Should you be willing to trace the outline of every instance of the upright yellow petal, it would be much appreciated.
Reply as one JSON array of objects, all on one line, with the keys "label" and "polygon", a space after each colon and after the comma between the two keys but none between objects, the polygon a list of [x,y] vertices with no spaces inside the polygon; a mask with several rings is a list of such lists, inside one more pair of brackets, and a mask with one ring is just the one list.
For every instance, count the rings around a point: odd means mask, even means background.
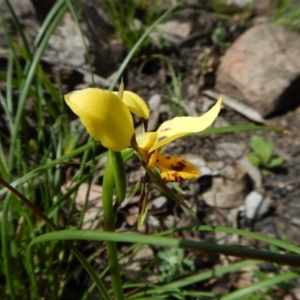
[{"label": "upright yellow petal", "polygon": [[176,139],[185,135],[202,131],[211,125],[217,117],[220,111],[222,102],[222,98],[220,98],[214,106],[206,113],[202,116],[198,117],[177,117],[171,120],[165,122],[161,125],[157,131],[158,135],[157,142],[151,147],[149,151],[152,151],[167,144]]},{"label": "upright yellow petal", "polygon": [[[150,110],[148,106],[144,100],[136,94],[132,92],[128,91],[124,91],[122,100],[126,105],[130,111],[139,117],[145,119],[145,120],[149,119]],[[117,95],[118,95],[118,92],[112,92]]]},{"label": "upright yellow petal", "polygon": [[160,175],[163,180],[170,182],[181,182],[186,180],[198,178],[200,174],[199,170],[192,164],[183,158],[170,156],[166,156],[159,154],[157,154],[156,159],[156,165],[160,170]]},{"label": "upright yellow petal", "polygon": [[134,135],[134,127],[132,117],[130,112],[126,105],[115,95],[111,92],[95,88],[88,88],[81,90],[72,92],[65,96],[66,102],[75,114],[79,116],[83,124],[86,128],[89,134],[108,148],[115,151],[120,151],[130,146],[131,145],[131,141]]}]

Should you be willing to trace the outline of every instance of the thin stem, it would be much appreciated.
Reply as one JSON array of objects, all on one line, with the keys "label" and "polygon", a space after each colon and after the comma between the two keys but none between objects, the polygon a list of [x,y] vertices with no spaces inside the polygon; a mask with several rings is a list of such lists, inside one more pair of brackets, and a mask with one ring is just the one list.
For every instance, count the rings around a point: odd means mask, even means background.
[{"label": "thin stem", "polygon": [[[111,150],[109,150],[108,157],[104,174],[102,195],[102,199],[104,222],[104,226],[105,230],[111,232],[115,232],[115,216],[113,206],[113,194],[115,182],[113,167],[113,154]],[[124,296],[122,287],[122,283],[120,275],[120,271],[118,261],[118,255],[117,250],[116,243],[112,241],[107,241],[106,244],[108,259],[108,263],[111,277],[112,287],[115,295],[115,299],[120,300],[124,299]]]},{"label": "thin stem", "polygon": [[5,200],[4,203],[2,213],[2,226],[1,237],[2,247],[3,263],[3,267],[7,283],[6,289],[7,293],[10,297],[11,300],[16,299],[14,285],[13,287],[12,273],[9,266],[10,265],[9,258],[8,239],[7,234],[8,236],[8,220],[7,218],[11,201],[11,195],[7,195]]}]

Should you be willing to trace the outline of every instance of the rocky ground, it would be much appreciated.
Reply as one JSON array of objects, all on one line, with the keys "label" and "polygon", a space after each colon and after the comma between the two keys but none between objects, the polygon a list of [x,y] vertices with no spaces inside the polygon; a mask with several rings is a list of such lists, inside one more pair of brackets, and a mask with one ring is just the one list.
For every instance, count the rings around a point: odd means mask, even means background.
[{"label": "rocky ground", "polygon": [[[198,218],[194,219],[159,192],[154,186],[151,191],[149,215],[141,232],[152,232],[181,226],[205,224],[236,227],[263,233],[273,237],[285,238],[296,244],[300,244],[299,228],[300,224],[300,129],[300,37],[298,33],[288,31],[269,22],[267,10],[257,8],[249,11],[240,11],[224,20],[204,10],[192,1],[186,6],[187,10],[160,25],[160,33],[151,34],[151,44],[136,55],[124,72],[125,88],[140,94],[148,103],[152,110],[149,130],[155,130],[161,122],[178,114],[200,115],[206,111],[219,95],[225,96],[224,106],[215,126],[253,124],[279,127],[284,130],[284,135],[269,131],[244,132],[185,138],[172,143],[165,151],[171,154],[183,156],[197,165],[203,174],[198,180],[181,184],[185,199],[197,213]],[[91,85],[84,47],[79,33],[70,14],[66,13],[62,23],[55,32],[43,57],[44,67],[54,80],[62,83],[65,92]],[[83,12],[82,27],[91,54],[97,87],[107,88],[128,50],[115,38],[112,27],[102,6],[95,0],[85,2]],[[249,143],[253,133],[274,142],[274,155],[284,158],[282,166],[270,171],[268,175],[262,175],[261,169],[249,163],[247,156],[251,151]],[[35,1],[26,0],[20,5],[18,1],[12,1],[28,36],[34,38],[48,8]],[[138,194],[130,193],[123,204],[118,221],[119,230],[136,230]],[[141,182],[143,171],[136,160],[126,165],[130,192]],[[251,241],[216,233],[201,234],[201,239],[233,244],[253,245]],[[102,187],[96,179],[91,196],[91,205],[87,212],[87,219],[95,216],[101,209],[98,199]],[[91,222],[86,228],[102,228],[101,222]],[[85,195],[86,185],[79,190]],[[0,36],[0,45],[4,44],[4,38]],[[164,45],[157,40],[163,36]],[[188,233],[183,233],[188,237],[195,238]],[[78,210],[82,200],[79,196]],[[7,59],[2,55],[1,60]]]}]

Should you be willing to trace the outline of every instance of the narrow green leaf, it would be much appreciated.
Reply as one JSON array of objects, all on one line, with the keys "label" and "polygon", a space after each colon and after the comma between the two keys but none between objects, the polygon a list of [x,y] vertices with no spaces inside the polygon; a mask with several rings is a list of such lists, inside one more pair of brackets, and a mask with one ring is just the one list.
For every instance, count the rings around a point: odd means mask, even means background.
[{"label": "narrow green leaf", "polygon": [[[228,227],[220,226],[216,226],[203,225],[199,226],[190,226],[178,228],[170,229],[159,234],[164,235],[172,234],[175,232],[180,232],[184,230],[197,231],[204,231],[219,232],[231,234],[234,234],[245,237],[264,242],[286,250],[287,251],[294,252],[300,256],[300,247],[294,244],[274,238],[258,233],[240,229]],[[272,247],[271,252],[274,252],[274,249]]]},{"label": "narrow green leaf", "polygon": [[25,49],[21,47],[18,43],[14,42],[12,44],[14,48],[23,59],[24,57],[24,60],[29,60],[30,58],[29,52],[28,54]]},{"label": "narrow green leaf", "polygon": [[267,251],[258,250],[240,246],[229,246],[206,242],[168,237],[164,237],[156,235],[149,235],[130,233],[105,232],[86,230],[88,231],[76,230],[61,230],[61,231],[44,234],[32,240],[28,247],[30,247],[38,243],[43,242],[57,240],[82,240],[105,241],[136,243],[170,247],[189,248],[196,249],[210,253],[217,253],[244,258],[258,259],[275,263],[290,265],[296,267],[300,266],[300,256],[298,255],[278,254]]},{"label": "narrow green leaf", "polygon": [[189,286],[195,283],[198,283],[202,281],[207,280],[214,277],[220,276],[238,271],[242,270],[241,269],[261,263],[260,261],[252,260],[245,260],[243,261],[216,268],[214,268],[204,272],[198,272],[195,274],[188,276],[182,278],[166,284],[149,289],[145,291],[139,292],[128,298],[131,299],[141,299],[140,297],[148,295],[158,295],[170,291],[174,289],[181,289],[182,287]]},{"label": "narrow green leaf", "polygon": [[[66,241],[66,244],[71,250],[91,277],[97,286],[102,296],[106,299],[110,299],[106,288],[100,279],[95,271],[79,250],[70,242]],[[0,183],[19,199],[26,206],[31,210],[50,227],[53,231],[58,231],[59,229],[53,221],[46,216],[42,211],[17,190],[11,186],[6,182],[0,178]],[[2,228],[2,237],[4,241],[5,239],[6,232],[5,228]],[[11,195],[7,193],[7,200],[9,200]],[[26,253],[27,257],[30,257],[30,253]],[[10,201],[7,201],[7,205],[9,205]],[[30,252],[30,249],[26,250]]]},{"label": "narrow green leaf", "polygon": [[9,245],[8,240],[9,242],[8,233],[8,226],[9,222],[8,218],[9,212],[9,207],[11,203],[11,198],[12,200],[11,194],[7,194],[5,199],[4,202],[2,211],[1,230],[1,238],[2,250],[3,268],[3,272],[5,276],[6,280],[5,290],[6,290],[7,295],[10,295],[10,299],[14,300],[15,298],[16,300],[15,289],[16,289],[13,278],[13,273],[10,269],[9,258]]},{"label": "narrow green leaf", "polygon": [[139,229],[142,225],[146,217],[148,210],[148,201],[149,189],[149,185],[150,177],[148,173],[146,173],[144,180],[144,181],[138,204],[139,208],[138,221],[137,228]]},{"label": "narrow green leaf", "polygon": [[119,68],[108,90],[112,90],[122,75],[124,71],[130,60],[137,51],[142,44],[149,35],[155,28],[156,26],[168,17],[171,13],[173,11],[177,8],[180,3],[178,3],[178,4],[171,7],[163,14],[150,26],[147,29],[131,49],[130,51]]},{"label": "narrow green leaf", "polygon": [[268,279],[257,282],[250,285],[245,288],[238,290],[227,295],[222,297],[221,300],[227,300],[244,299],[244,297],[248,296],[255,293],[257,291],[263,289],[268,288],[280,283],[294,279],[299,277],[299,273],[297,272],[286,272],[288,273],[281,274]]}]

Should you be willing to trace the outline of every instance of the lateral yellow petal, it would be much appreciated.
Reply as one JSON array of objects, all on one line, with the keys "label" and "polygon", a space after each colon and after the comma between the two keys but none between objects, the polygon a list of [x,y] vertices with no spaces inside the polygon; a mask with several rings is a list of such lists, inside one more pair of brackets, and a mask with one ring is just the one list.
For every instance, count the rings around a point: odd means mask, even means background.
[{"label": "lateral yellow petal", "polygon": [[65,96],[65,101],[75,114],[76,114],[80,117],[81,121],[86,128],[89,134],[108,148],[115,151],[120,151],[131,146],[131,140],[134,135],[134,129],[133,120],[130,112],[126,105],[115,95],[111,92],[95,88],[89,88],[72,92]]},{"label": "lateral yellow petal", "polygon": [[136,136],[136,140],[138,147],[138,149],[135,149],[143,159],[144,159],[147,163],[150,158],[151,154],[150,154],[149,150],[155,143],[157,139],[157,132],[148,132],[144,133],[141,133]]},{"label": "lateral yellow petal", "polygon": [[157,154],[156,159],[156,165],[160,170],[160,175],[163,180],[170,182],[181,182],[186,180],[198,178],[200,175],[200,171],[192,164],[183,158],[171,156],[166,156],[159,154]]},{"label": "lateral yellow petal", "polygon": [[158,135],[157,142],[151,147],[149,151],[152,151],[169,143],[174,140],[187,134],[194,133],[202,131],[211,125],[217,117],[220,111],[222,102],[222,98],[220,98],[214,106],[207,112],[203,115],[199,117],[177,117],[165,122],[161,125],[157,131]]},{"label": "lateral yellow petal", "polygon": [[[136,94],[130,91],[124,91],[123,94],[122,100],[126,105],[130,111],[139,117],[144,119],[147,120],[149,119],[150,110],[148,106],[144,100]],[[118,92],[112,92],[117,95],[118,95]]]}]

